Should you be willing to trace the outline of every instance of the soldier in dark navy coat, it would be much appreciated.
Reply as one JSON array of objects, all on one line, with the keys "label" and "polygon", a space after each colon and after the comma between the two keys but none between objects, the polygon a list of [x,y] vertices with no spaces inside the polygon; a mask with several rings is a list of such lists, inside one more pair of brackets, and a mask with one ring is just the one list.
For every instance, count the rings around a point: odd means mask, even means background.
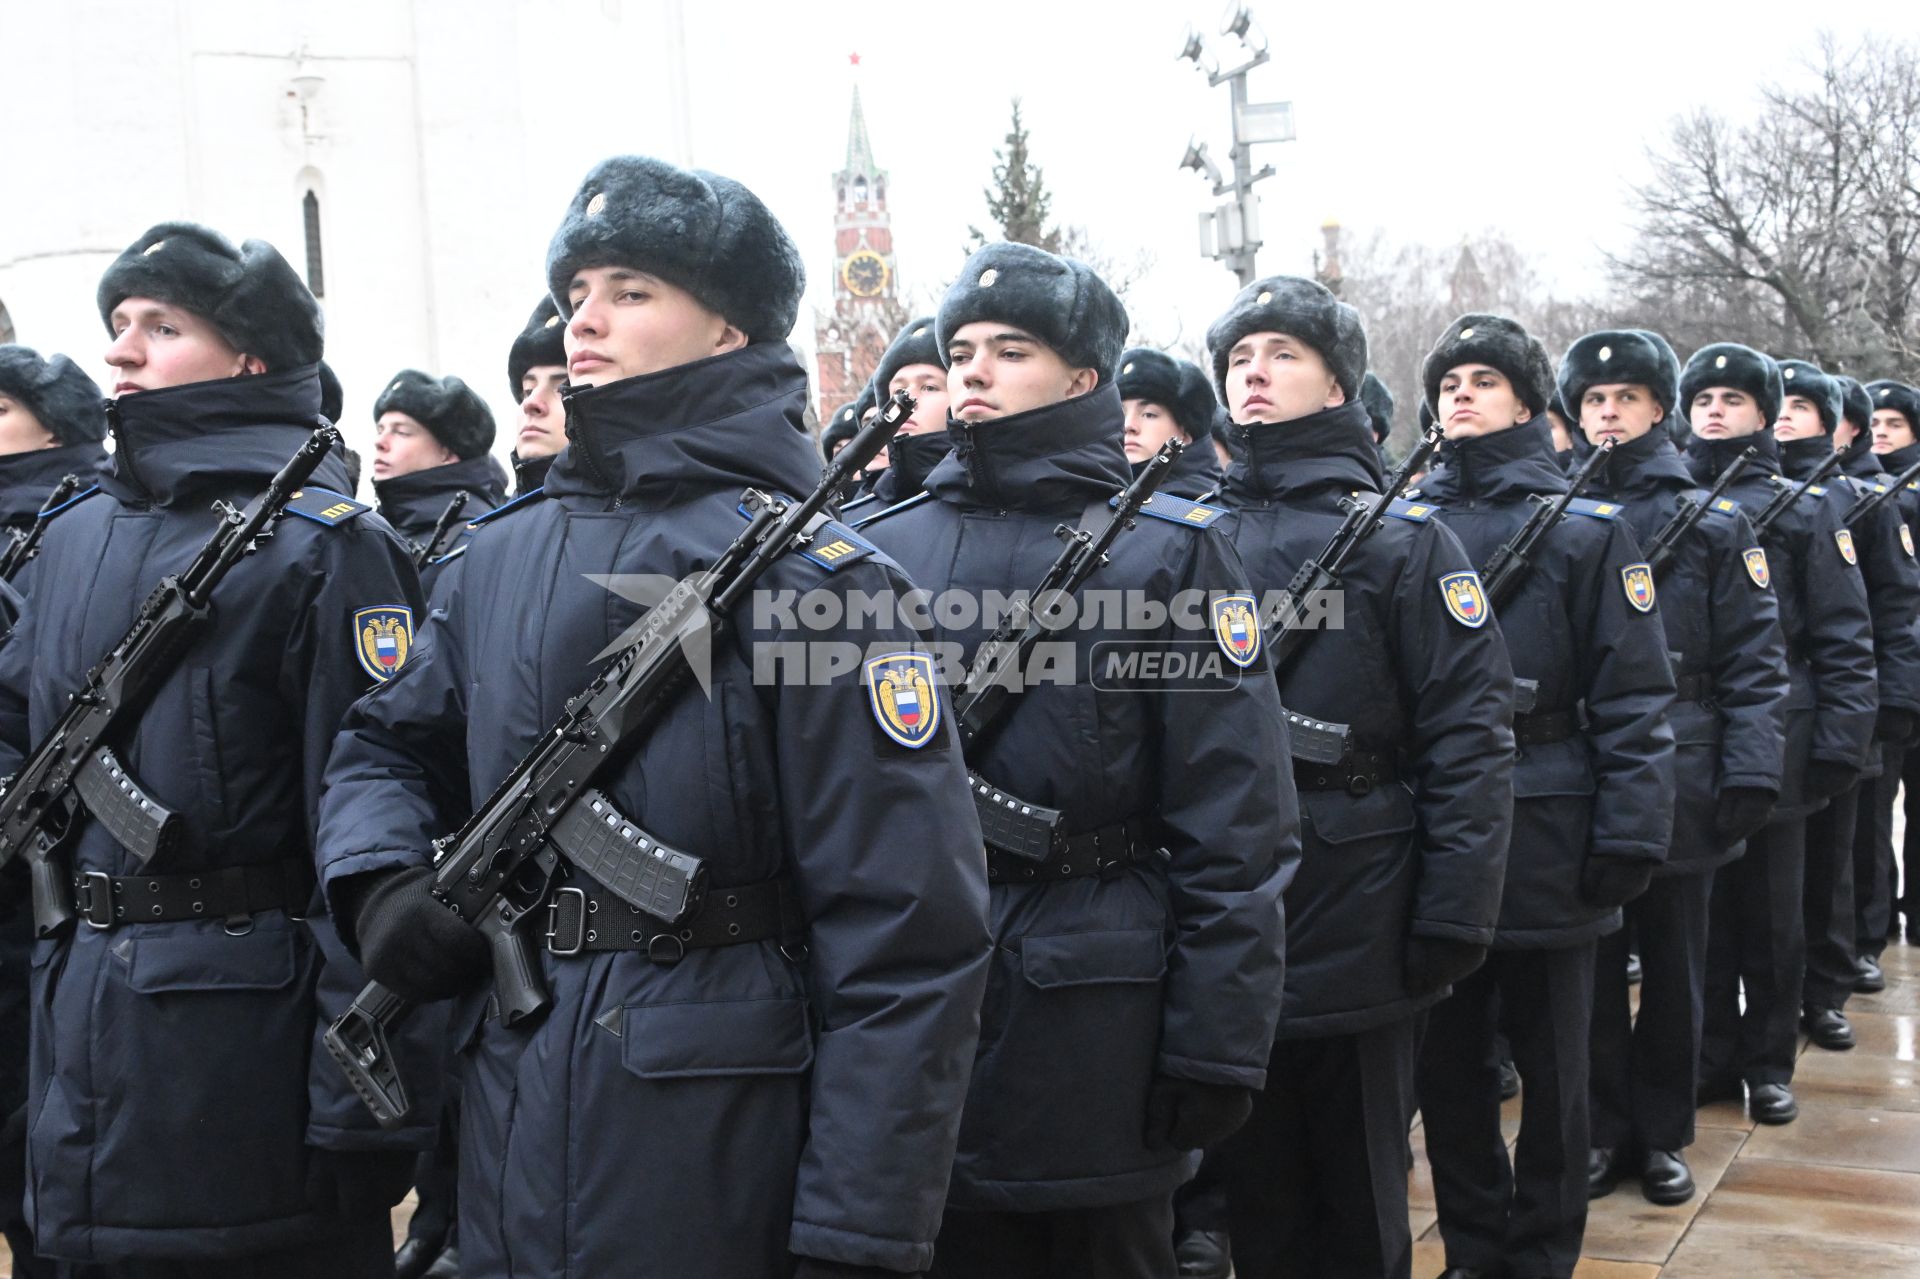
[{"label": "soldier in dark navy coat", "polygon": [[[509,384],[520,410],[512,456],[516,498],[540,488],[555,456],[566,446],[566,423],[562,393],[569,381],[564,346],[564,321],[550,295],[543,295],[511,346],[508,363]],[[469,511],[468,516],[484,513]]]},{"label": "soldier in dark navy coat", "polygon": [[[1901,861],[1920,868],[1920,857],[1908,856],[1894,844],[1892,832],[1892,798],[1905,783],[1906,846],[1920,848],[1920,748],[1904,750],[1897,771],[1890,762],[1882,777],[1884,816],[1877,819],[1876,842],[1881,846],[1870,855],[1862,850],[1856,860],[1857,883],[1862,859],[1871,856],[1872,868],[1863,878],[1872,889],[1859,900],[1856,945],[1856,991],[1875,992],[1885,988],[1878,960],[1888,942],[1901,936],[1901,910],[1912,920],[1920,921],[1920,875],[1906,875],[1905,903],[1896,900]],[[1920,461],[1920,390],[1895,381],[1881,380],[1861,386],[1857,402],[1850,394],[1847,401],[1847,418],[1872,436],[1871,450],[1885,473],[1898,476]],[[1896,497],[1908,539],[1920,538],[1920,479],[1909,483]]]},{"label": "soldier in dark navy coat", "polygon": [[[1214,509],[1164,496],[1120,536],[1081,594],[1080,619],[1046,653],[1055,675],[1032,675],[995,731],[968,753],[980,781],[1063,813],[1057,845],[1039,865],[989,843],[995,955],[935,1275],[983,1279],[1061,1274],[1157,1279],[1173,1273],[1171,1193],[1193,1173],[1198,1150],[1238,1127],[1262,1082],[1281,997],[1284,933],[1281,896],[1298,858],[1298,821],[1277,691],[1265,664],[1248,584]],[[1111,498],[1128,482],[1117,374],[1128,320],[1117,298],[1086,265],[1016,243],[980,249],[942,301],[937,323],[949,376],[951,456],[928,477],[934,499],[863,529],[933,594],[1032,591],[1058,553],[1055,526],[1104,527]],[[1196,686],[1104,675],[1103,653],[1125,650],[1210,654],[1219,676]],[[969,661],[997,618],[936,609],[937,636]]]},{"label": "soldier in dark navy coat", "polygon": [[[1871,618],[1852,540],[1827,504],[1809,494],[1789,506],[1743,557],[1756,584],[1770,584],[1778,600],[1790,676],[1781,792],[1768,824],[1749,838],[1745,856],[1716,870],[1710,905],[1708,964],[1698,1089],[1700,1100],[1738,1099],[1744,1082],[1751,1117],[1769,1125],[1791,1122],[1799,1112],[1791,1090],[1807,950],[1802,906],[1807,818],[1851,786],[1867,764],[1879,706]],[[1695,352],[1682,371],[1677,399],[1689,418],[1688,461],[1697,483],[1710,487],[1729,463],[1751,446],[1760,456],[1730,488],[1729,495],[1758,516],[1787,487],[1772,430],[1785,394],[1780,368],[1769,356],[1737,344],[1718,342]]]},{"label": "soldier in dark navy coat", "polygon": [[[322,825],[324,880],[373,976],[413,1000],[467,995],[461,1004],[460,1262],[464,1276],[873,1279],[927,1270],[944,1201],[990,952],[982,842],[948,708],[926,677],[912,631],[891,615],[849,619],[850,598],[904,594],[905,574],[841,526],[773,564],[709,653],[706,686],[685,689],[662,722],[593,782],[623,814],[665,844],[704,859],[710,888],[679,930],[623,902],[576,867],[555,887],[537,967],[552,1000],[544,1014],[508,1027],[477,997],[489,976],[486,943],[428,894],[430,841],[457,826],[545,732],[665,586],[709,565],[747,526],[740,507],[747,488],[799,495],[819,482],[819,458],[803,427],[808,383],[787,343],[804,282],[797,250],[764,205],[737,181],[643,157],[613,157],[586,176],[548,250],[548,281],[567,324],[569,440],[540,491],[482,522],[446,583],[412,670],[353,709],[334,749]],[[787,602],[804,593],[836,619],[811,629]],[[921,694],[909,718],[892,690]]]},{"label": "soldier in dark navy coat", "polygon": [[887,447],[891,464],[877,478],[870,493],[846,507],[844,513],[857,529],[903,502],[927,501],[926,483],[930,474],[952,449],[945,430],[948,406],[946,371],[939,357],[935,316],[922,316],[908,322],[883,354],[869,384],[868,397],[878,403],[903,390],[915,398],[915,410]]},{"label": "soldier in dark navy coat", "polygon": [[[1287,892],[1287,971],[1280,1023],[1251,1121],[1212,1157],[1227,1185],[1233,1271],[1245,1279],[1331,1275],[1407,1276],[1411,1268],[1405,1155],[1422,1014],[1483,962],[1494,931],[1512,812],[1512,683],[1507,651],[1461,543],[1419,503],[1401,501],[1352,558],[1334,598],[1307,603],[1315,634],[1278,680],[1297,748],[1290,765],[1304,808],[1302,867]],[[1353,501],[1385,487],[1375,439],[1360,393],[1368,353],[1359,315],[1312,280],[1270,276],[1243,289],[1207,333],[1215,384],[1232,414],[1236,460],[1223,491],[1231,536],[1264,603],[1274,600],[1307,558],[1319,555]],[[1341,742],[1331,751],[1307,750],[1309,733]]]},{"label": "soldier in dark navy coat", "polygon": [[[1587,1205],[1588,1051],[1597,939],[1621,928],[1621,908],[1641,894],[1666,855],[1674,810],[1673,733],[1666,719],[1675,692],[1654,582],[1630,526],[1611,503],[1577,498],[1533,550],[1511,598],[1493,603],[1517,676],[1537,683],[1535,706],[1515,717],[1514,825],[1492,954],[1430,1014],[1419,1077],[1421,1109],[1447,1263],[1454,1269],[1568,1279],[1579,1256]],[[1501,549],[1540,508],[1568,491],[1545,414],[1555,390],[1551,364],[1537,340],[1505,316],[1471,313],[1454,320],[1422,365],[1423,388],[1447,437],[1444,463],[1425,477],[1418,496],[1460,540],[1486,580]],[[1496,1038],[1504,1025],[1522,1084],[1521,1132],[1511,1162],[1501,1127]]]},{"label": "soldier in dark navy coat", "polygon": [[[1774,589],[1750,575],[1742,555],[1757,542],[1740,503],[1722,497],[1654,570],[1664,639],[1675,670],[1677,694],[1670,716],[1675,742],[1675,797],[1671,842],[1645,893],[1624,906],[1627,926],[1599,940],[1591,1040],[1589,1195],[1608,1195],[1624,1177],[1639,1176],[1645,1198],[1663,1206],[1685,1202],[1696,1190],[1685,1152],[1695,1134],[1694,1078],[1701,1034],[1709,901],[1713,870],[1742,855],[1746,838],[1766,822],[1780,789],[1787,674]],[[1603,442],[1614,446],[1589,483],[1588,497],[1616,505],[1647,553],[1684,503],[1705,501],[1666,427],[1675,410],[1679,364],[1664,338],[1646,331],[1610,330],[1585,335],[1573,344],[1560,365],[1558,389],[1577,426],[1576,466]],[[1630,932],[1642,961],[1638,1018],[1632,1014],[1627,968]]]},{"label": "soldier in dark navy coat", "polygon": [[1220,407],[1209,376],[1195,365],[1151,348],[1137,347],[1122,353],[1118,383],[1126,416],[1123,442],[1128,461],[1136,475],[1170,437],[1187,446],[1156,490],[1208,503],[1218,496],[1223,477],[1211,440],[1214,419]]},{"label": "soldier in dark navy coat", "polygon": [[[71,1262],[89,1279],[384,1275],[392,1272],[388,1210],[402,1195],[426,1126],[382,1133],[317,1045],[317,1035],[365,980],[316,900],[312,840],[326,755],[343,711],[360,695],[406,668],[423,601],[400,540],[382,519],[337,491],[347,479],[339,454],[329,456],[274,529],[213,594],[211,620],[113,746],[143,787],[184,820],[179,845],[144,866],[88,815],[74,838],[75,910],[85,919],[35,943],[26,1212],[42,1253]],[[250,502],[319,424],[321,332],[318,304],[272,246],[253,240],[238,248],[205,227],[171,222],[148,230],[109,266],[97,293],[115,385],[107,419],[117,447],[99,491],[56,520],[19,583],[27,612],[0,652],[0,776],[13,773],[163,576],[182,571],[214,531],[213,501]],[[398,1044],[429,1098],[445,1018],[428,1014]]]},{"label": "soldier in dark navy coat", "polygon": [[[426,557],[420,570],[423,587],[431,596],[444,550],[450,549],[465,521],[496,507],[505,499],[507,476],[489,451],[495,438],[495,425],[487,403],[458,377],[438,378],[409,368],[392,377],[373,405],[376,430],[372,470],[377,511]],[[427,546],[449,504],[461,492],[469,496],[458,521],[442,533],[439,546]]]}]

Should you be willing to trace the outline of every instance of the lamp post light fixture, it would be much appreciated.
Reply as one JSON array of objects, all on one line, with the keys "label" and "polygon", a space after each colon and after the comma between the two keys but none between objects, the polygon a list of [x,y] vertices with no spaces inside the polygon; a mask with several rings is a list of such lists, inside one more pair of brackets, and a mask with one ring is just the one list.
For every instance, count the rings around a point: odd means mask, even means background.
[{"label": "lamp post light fixture", "polygon": [[1208,78],[1209,87],[1230,86],[1233,146],[1229,154],[1233,167],[1232,182],[1223,181],[1220,171],[1207,156],[1205,144],[1190,141],[1180,167],[1204,174],[1211,181],[1214,197],[1232,197],[1199,217],[1201,255],[1223,262],[1244,287],[1256,278],[1255,258],[1262,243],[1259,232],[1258,199],[1252,186],[1276,172],[1270,164],[1254,172],[1250,154],[1253,145],[1291,141],[1296,138],[1291,102],[1249,103],[1245,78],[1251,70],[1269,62],[1268,40],[1243,0],[1235,0],[1229,6],[1220,32],[1235,39],[1247,55],[1243,64],[1223,72],[1198,31],[1188,26],[1178,59],[1189,61]]}]

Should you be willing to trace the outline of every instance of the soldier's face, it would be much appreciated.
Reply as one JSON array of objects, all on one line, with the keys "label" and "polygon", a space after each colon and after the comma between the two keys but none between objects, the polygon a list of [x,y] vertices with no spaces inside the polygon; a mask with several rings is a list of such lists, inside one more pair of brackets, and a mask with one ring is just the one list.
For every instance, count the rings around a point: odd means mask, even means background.
[{"label": "soldier's face", "polygon": [[0,456],[12,455],[52,447],[57,444],[57,440],[25,405],[9,396],[0,393]]},{"label": "soldier's face", "polygon": [[113,337],[104,360],[117,371],[112,393],[113,397],[266,371],[263,360],[235,351],[209,322],[184,309],[147,298],[129,297],[115,307],[108,318]]},{"label": "soldier's face", "polygon": [[1468,364],[1446,371],[1439,383],[1437,398],[1437,416],[1447,440],[1473,438],[1507,430],[1531,418],[1531,412],[1517,394],[1510,380],[1499,371],[1487,365]]},{"label": "soldier's face", "polygon": [[408,414],[390,409],[376,420],[373,468],[373,479],[385,480],[458,461],[457,456],[437,439],[428,428]]},{"label": "soldier's face", "polygon": [[996,321],[977,321],[964,326],[949,338],[947,380],[951,417],[966,423],[987,421],[1036,409],[1092,392],[1099,382],[1097,370],[1073,368],[1053,349],[1030,334]]},{"label": "soldier's face", "polygon": [[1786,398],[1779,416],[1774,425],[1774,433],[1777,440],[1790,441],[1812,438],[1826,434],[1817,406],[1810,400],[1800,395],[1791,395]]},{"label": "soldier's face", "polygon": [[938,365],[915,364],[904,367],[894,374],[887,387],[888,396],[904,390],[917,401],[914,412],[897,433],[903,437],[945,430],[950,399],[948,394],[947,371]]},{"label": "soldier's face", "polygon": [[1346,403],[1344,391],[1317,349],[1289,335],[1268,332],[1248,335],[1230,349],[1225,384],[1232,419],[1241,425],[1282,423],[1299,419]]},{"label": "soldier's face", "polygon": [[1595,445],[1610,441],[1617,445],[1643,436],[1664,419],[1664,411],[1647,387],[1641,384],[1608,384],[1588,387],[1582,395],[1580,410],[1580,427],[1587,440]]},{"label": "soldier's face", "polygon": [[677,286],[641,271],[620,267],[585,268],[574,276],[567,291],[573,312],[563,338],[572,383],[598,387],[622,379],[656,373],[745,347],[747,335]]},{"label": "soldier's face", "polygon": [[1874,412],[1872,420],[1872,451],[1877,454],[1887,453],[1910,446],[1917,441],[1912,425],[1903,413],[1890,409],[1879,409]]},{"label": "soldier's face", "polygon": [[1129,462],[1138,463],[1153,457],[1169,439],[1176,438],[1183,443],[1191,443],[1191,437],[1178,424],[1169,410],[1157,402],[1139,399],[1123,400],[1124,411],[1123,446]]},{"label": "soldier's face", "polygon": [[568,384],[568,369],[559,365],[546,365],[529,368],[522,378],[519,424],[515,447],[516,454],[523,460],[550,457],[565,447],[565,407],[559,391]]},{"label": "soldier's face", "polygon": [[1694,395],[1689,411],[1689,420],[1693,434],[1703,439],[1724,439],[1739,438],[1757,433],[1765,424],[1757,401],[1743,391],[1726,387],[1711,387],[1700,390]]}]

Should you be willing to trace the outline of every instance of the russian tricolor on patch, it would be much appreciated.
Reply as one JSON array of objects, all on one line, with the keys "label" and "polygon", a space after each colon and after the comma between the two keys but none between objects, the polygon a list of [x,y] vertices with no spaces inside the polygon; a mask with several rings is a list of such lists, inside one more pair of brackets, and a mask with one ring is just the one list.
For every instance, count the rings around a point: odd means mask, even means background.
[{"label": "russian tricolor on patch", "polygon": [[1756,585],[1764,589],[1770,586],[1770,570],[1764,550],[1759,547],[1752,547],[1743,551],[1743,560],[1750,577]]},{"label": "russian tricolor on patch", "polygon": [[1257,661],[1261,647],[1261,635],[1256,615],[1256,601],[1251,594],[1234,594],[1218,598],[1212,602],[1212,618],[1217,641],[1228,659],[1242,669]]},{"label": "russian tricolor on patch", "polygon": [[1650,613],[1655,605],[1655,589],[1653,575],[1649,564],[1643,562],[1624,566],[1621,571],[1625,594],[1630,606],[1643,613]]},{"label": "russian tricolor on patch", "polygon": [[404,667],[413,645],[411,608],[403,606],[376,606],[358,610],[353,617],[356,656],[365,671],[378,682],[390,681]]},{"label": "russian tricolor on patch", "polygon": [[934,686],[935,669],[930,655],[901,651],[870,659],[865,668],[871,707],[876,721],[886,735],[901,746],[917,749],[931,741],[939,725],[940,709]]},{"label": "russian tricolor on patch", "polygon": [[1444,574],[1438,581],[1447,610],[1458,622],[1471,629],[1478,629],[1484,625],[1490,610],[1477,573],[1469,571]]}]

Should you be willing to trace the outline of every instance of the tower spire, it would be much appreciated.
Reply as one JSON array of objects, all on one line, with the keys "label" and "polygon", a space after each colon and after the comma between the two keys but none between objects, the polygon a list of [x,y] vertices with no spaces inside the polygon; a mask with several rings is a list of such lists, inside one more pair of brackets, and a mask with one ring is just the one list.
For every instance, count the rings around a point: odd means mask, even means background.
[{"label": "tower spire", "polygon": [[856,81],[853,90],[845,171],[850,174],[874,174],[875,168],[858,84]]}]

